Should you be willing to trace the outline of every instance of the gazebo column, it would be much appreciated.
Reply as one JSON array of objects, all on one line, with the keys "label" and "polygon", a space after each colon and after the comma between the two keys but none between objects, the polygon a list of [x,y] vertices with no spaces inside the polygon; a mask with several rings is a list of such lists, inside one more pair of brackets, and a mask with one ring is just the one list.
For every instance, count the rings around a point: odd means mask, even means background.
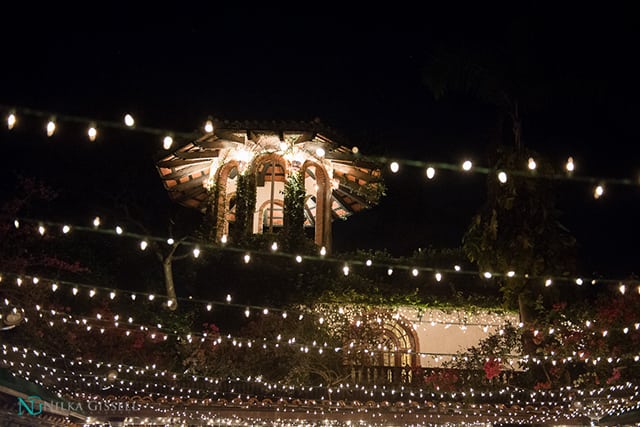
[{"label": "gazebo column", "polygon": [[316,195],[316,208],[315,231],[314,239],[316,244],[321,247],[325,247],[328,253],[331,251],[332,237],[332,208],[331,204],[332,200],[331,186],[329,184],[326,173],[323,169],[316,167],[316,176],[318,188]]}]

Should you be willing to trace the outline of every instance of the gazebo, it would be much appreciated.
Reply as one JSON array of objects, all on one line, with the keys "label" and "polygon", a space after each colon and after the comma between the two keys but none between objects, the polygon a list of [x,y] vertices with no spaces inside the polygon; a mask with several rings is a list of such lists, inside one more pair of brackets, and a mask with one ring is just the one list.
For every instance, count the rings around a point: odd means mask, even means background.
[{"label": "gazebo", "polygon": [[[274,232],[283,227],[285,212],[284,194],[287,180],[297,172],[304,182],[304,228],[314,228],[314,242],[320,247],[331,250],[331,224],[334,219],[345,219],[355,213],[376,205],[384,192],[380,166],[361,157],[356,147],[350,148],[336,142],[335,133],[317,121],[309,122],[267,123],[219,121],[210,120],[201,135],[183,144],[157,162],[157,169],[170,198],[181,205],[209,213],[215,222],[215,234],[210,238],[224,241],[235,221],[240,198],[255,197],[250,203],[245,226],[252,233]],[[242,177],[250,177],[250,190],[241,193],[239,183]]]}]

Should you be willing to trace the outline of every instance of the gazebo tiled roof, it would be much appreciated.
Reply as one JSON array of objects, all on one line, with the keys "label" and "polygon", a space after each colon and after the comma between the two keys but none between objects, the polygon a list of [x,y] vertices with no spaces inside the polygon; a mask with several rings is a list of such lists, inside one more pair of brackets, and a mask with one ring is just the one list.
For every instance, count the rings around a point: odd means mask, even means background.
[{"label": "gazebo tiled roof", "polygon": [[[376,205],[384,190],[379,165],[361,158],[356,148],[350,148],[336,142],[335,132],[316,121],[310,122],[256,122],[218,121],[213,123],[215,129],[209,133],[204,132],[198,137],[184,144],[159,160],[156,165],[164,186],[172,200],[184,206],[205,211],[207,195],[206,183],[211,179],[213,162],[224,162],[231,150],[248,149],[255,153],[279,153],[283,144],[315,157],[332,171],[332,185],[331,208],[333,217],[344,219],[353,214]],[[324,150],[323,156],[316,155],[318,148]],[[311,215],[315,217],[314,210],[310,209]],[[314,218],[307,218],[312,222]]]}]

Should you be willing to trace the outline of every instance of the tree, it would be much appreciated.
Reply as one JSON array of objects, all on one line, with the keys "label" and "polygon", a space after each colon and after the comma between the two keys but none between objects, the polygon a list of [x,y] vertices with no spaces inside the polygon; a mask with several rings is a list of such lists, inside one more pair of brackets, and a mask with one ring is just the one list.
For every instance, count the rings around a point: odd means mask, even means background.
[{"label": "tree", "polygon": [[[487,182],[487,202],[473,219],[463,239],[463,248],[466,254],[481,270],[505,274],[513,269],[519,275],[512,279],[499,279],[506,304],[512,306],[517,301],[523,323],[531,321],[533,305],[541,288],[540,276],[565,274],[571,271],[574,263],[573,250],[575,243],[569,232],[559,221],[559,211],[555,208],[554,191],[551,180],[533,179],[526,174],[530,157],[538,164],[537,173],[548,174],[554,172],[541,156],[525,147],[522,122],[524,112],[543,105],[549,90],[549,85],[532,52],[525,50],[528,39],[520,36],[523,32],[517,31],[509,34],[508,43],[495,43],[484,41],[478,45],[444,51],[434,54],[424,74],[426,84],[437,99],[451,93],[468,93],[494,108],[499,118],[494,144],[489,160],[493,173],[489,174]],[[504,184],[498,181],[496,173],[501,170],[506,171],[508,179]],[[525,275],[536,277],[536,281],[527,279]],[[504,132],[509,126],[511,131]]]}]

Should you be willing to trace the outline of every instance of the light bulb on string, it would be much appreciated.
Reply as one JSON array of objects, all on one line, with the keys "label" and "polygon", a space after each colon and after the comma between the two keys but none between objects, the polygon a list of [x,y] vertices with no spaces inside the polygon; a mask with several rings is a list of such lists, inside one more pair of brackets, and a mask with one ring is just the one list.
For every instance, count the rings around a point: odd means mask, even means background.
[{"label": "light bulb on string", "polygon": [[387,271],[387,275],[390,276],[393,274],[393,268],[388,268]]},{"label": "light bulb on string", "polygon": [[426,170],[426,175],[429,180],[433,179],[435,176],[435,172],[436,172],[434,168],[432,167],[428,167]]},{"label": "light bulb on string", "polygon": [[471,170],[473,165],[471,161],[469,160],[465,160],[462,164],[462,169],[465,171],[469,171]]},{"label": "light bulb on string", "polygon": [[251,258],[250,254],[245,254],[243,258],[244,261],[247,265],[250,262]]},{"label": "light bulb on string", "polygon": [[535,161],[531,156],[528,160],[527,167],[532,171],[536,169],[537,167],[537,165]]},{"label": "light bulb on string", "polygon": [[411,272],[411,274],[415,277],[417,277],[419,273],[419,270],[417,268],[413,268]]},{"label": "light bulb on string", "polygon": [[206,133],[213,133],[214,129],[213,123],[211,119],[209,119],[205,122],[204,129]]},{"label": "light bulb on string", "polygon": [[9,130],[13,129],[17,122],[17,119],[15,114],[14,113],[10,113],[7,117],[7,125]]},{"label": "light bulb on string", "polygon": [[250,309],[248,308],[246,308],[244,312],[246,318],[247,316],[247,318],[250,317]]},{"label": "light bulb on string", "polygon": [[349,272],[350,270],[348,265],[344,265],[342,270],[344,275],[347,276],[349,275]]},{"label": "light bulb on string", "polygon": [[223,234],[221,237],[220,241],[222,244],[226,244],[228,240],[228,238],[226,234]]},{"label": "light bulb on string", "polygon": [[595,199],[599,199],[604,193],[604,187],[601,185],[597,185],[594,190],[594,194],[593,194]]},{"label": "light bulb on string", "polygon": [[301,263],[302,261],[302,257],[299,255],[298,254],[295,258],[295,259],[297,263]]},{"label": "light bulb on string", "polygon": [[148,246],[148,242],[145,240],[144,240],[140,242],[140,248],[142,251],[146,250],[146,249]]},{"label": "light bulb on string", "polygon": [[173,140],[172,136],[168,135],[163,138],[163,147],[165,150],[169,150],[172,146],[173,144]]},{"label": "light bulb on string", "polygon": [[320,256],[325,256],[327,252],[326,247],[322,246],[319,252]]},{"label": "light bulb on string", "polygon": [[399,170],[399,166],[398,162],[395,162],[395,161],[390,164],[390,169],[392,173],[397,173]]},{"label": "light bulb on string", "polygon": [[277,242],[273,242],[271,246],[271,250],[273,251],[277,251],[278,247],[278,246]]},{"label": "light bulb on string", "polygon": [[583,279],[581,278],[577,278],[576,277],[575,282],[578,286],[581,286],[583,283]]},{"label": "light bulb on string", "polygon": [[62,228],[62,230],[63,234],[67,234],[69,233],[71,229],[70,226],[66,225],[65,224]]},{"label": "light bulb on string", "polygon": [[97,136],[97,128],[94,126],[96,125],[91,125],[88,130],[87,133],[88,136],[90,141],[93,142],[96,140]]},{"label": "light bulb on string", "polygon": [[93,220],[94,221],[92,223],[95,228],[99,227],[101,222],[100,217],[96,216]]},{"label": "light bulb on string", "polygon": [[194,258],[198,258],[199,257],[201,252],[199,248],[197,247],[193,249],[192,253]]},{"label": "light bulb on string", "polygon": [[123,231],[122,227],[118,226],[117,225],[115,229],[116,233],[116,234],[120,235],[124,232]]},{"label": "light bulb on string", "polygon": [[46,128],[46,132],[48,137],[50,137],[54,135],[56,128],[56,124],[54,119],[52,119],[47,123]]},{"label": "light bulb on string", "polygon": [[126,114],[124,117],[124,122],[127,127],[133,127],[135,123],[135,121],[131,114]]},{"label": "light bulb on string", "polygon": [[568,172],[570,173],[574,171],[575,167],[573,158],[571,157],[569,157],[566,163],[565,167],[567,171]]},{"label": "light bulb on string", "polygon": [[507,182],[508,178],[506,172],[502,171],[499,171],[498,174],[498,178],[499,182],[503,184]]},{"label": "light bulb on string", "polygon": [[226,301],[227,303],[231,303],[232,299],[231,295],[229,294],[227,294],[226,297]]}]

